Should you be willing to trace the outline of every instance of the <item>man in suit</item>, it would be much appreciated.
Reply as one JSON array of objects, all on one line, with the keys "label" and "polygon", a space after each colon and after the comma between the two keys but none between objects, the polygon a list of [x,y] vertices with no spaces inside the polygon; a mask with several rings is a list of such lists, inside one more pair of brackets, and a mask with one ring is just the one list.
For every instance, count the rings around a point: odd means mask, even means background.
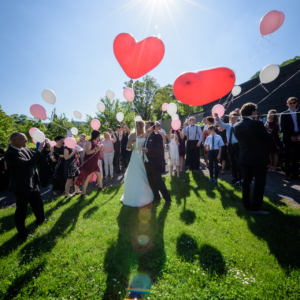
[{"label": "man in suit", "polygon": [[[245,103],[241,109],[242,120],[233,126],[234,133],[240,145],[239,158],[241,165],[243,179],[242,186],[242,195],[244,208],[256,214],[265,215],[270,212],[260,210],[263,202],[263,198],[266,181],[267,170],[267,166],[270,162],[268,153],[267,142],[273,140],[272,134],[265,128],[263,122],[253,120],[257,113],[257,106],[252,103]],[[250,186],[254,177],[255,179],[254,189],[252,203],[250,200]]]},{"label": "man in suit", "polygon": [[37,153],[26,147],[27,139],[25,134],[16,132],[11,135],[10,139],[11,143],[5,154],[5,159],[11,174],[10,191],[16,196],[16,201],[15,222],[18,233],[18,237],[23,239],[29,236],[25,226],[25,222],[28,202],[30,203],[38,225],[44,222],[45,218],[42,199],[40,194],[38,185],[39,183],[39,177],[36,163],[42,156],[41,152],[43,144],[40,144]]},{"label": "man in suit", "polygon": [[195,120],[196,121],[194,117],[189,117],[190,124],[191,125],[187,127],[185,122],[184,125],[184,133],[187,137],[187,145],[189,162],[187,164],[189,165],[189,169],[192,170],[199,170],[200,164],[200,146],[203,141],[203,133],[200,126],[196,125],[195,124]]},{"label": "man in suit", "polygon": [[120,158],[121,144],[120,140],[121,130],[122,127],[119,125],[118,124],[115,134],[117,140],[114,144],[114,151],[115,149],[114,157],[113,166],[114,164],[115,173],[119,174],[121,173],[120,166]]},{"label": "man in suit", "polygon": [[155,123],[150,121],[146,123],[146,128],[148,135],[147,139],[146,139],[144,148],[142,150],[144,154],[144,158],[146,171],[149,183],[154,195],[154,201],[159,201],[160,197],[159,190],[165,200],[165,207],[170,206],[171,202],[171,198],[168,192],[165,184],[162,179],[161,172],[161,157],[164,153],[163,143],[163,139],[160,133],[154,133],[154,127]]},{"label": "man in suit", "polygon": [[[282,114],[280,118],[280,127],[283,134],[284,152],[285,164],[286,180],[292,181],[294,178],[299,179],[299,171],[300,149],[300,113],[296,113],[297,109],[296,109],[298,102],[297,97],[290,97],[287,101],[287,106],[290,108]],[[290,163],[292,159],[292,164]]]}]

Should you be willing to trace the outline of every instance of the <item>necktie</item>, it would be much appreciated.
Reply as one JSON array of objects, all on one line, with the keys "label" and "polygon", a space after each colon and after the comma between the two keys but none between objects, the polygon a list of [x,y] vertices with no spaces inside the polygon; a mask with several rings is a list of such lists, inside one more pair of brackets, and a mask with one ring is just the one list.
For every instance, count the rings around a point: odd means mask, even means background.
[{"label": "necktie", "polygon": [[233,130],[233,126],[231,126],[230,135],[229,140],[229,144],[232,144],[232,138]]},{"label": "necktie", "polygon": [[292,112],[292,116],[294,124],[294,131],[297,132],[299,131],[299,128],[297,122],[297,117],[295,112]]},{"label": "necktie", "polygon": [[214,135],[212,135],[212,149],[210,150],[214,150]]}]

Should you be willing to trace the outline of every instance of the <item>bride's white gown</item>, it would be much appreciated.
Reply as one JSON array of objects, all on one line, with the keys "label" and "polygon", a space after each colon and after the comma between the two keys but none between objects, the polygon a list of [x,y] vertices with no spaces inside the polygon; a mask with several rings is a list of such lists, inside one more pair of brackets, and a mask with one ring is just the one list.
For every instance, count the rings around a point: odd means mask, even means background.
[{"label": "bride's white gown", "polygon": [[137,141],[133,144],[134,148],[131,157],[129,165],[125,174],[124,183],[124,193],[121,199],[124,205],[135,207],[139,207],[144,206],[154,201],[154,196],[152,191],[149,185],[144,164],[142,148],[143,148],[146,138],[138,138]]}]

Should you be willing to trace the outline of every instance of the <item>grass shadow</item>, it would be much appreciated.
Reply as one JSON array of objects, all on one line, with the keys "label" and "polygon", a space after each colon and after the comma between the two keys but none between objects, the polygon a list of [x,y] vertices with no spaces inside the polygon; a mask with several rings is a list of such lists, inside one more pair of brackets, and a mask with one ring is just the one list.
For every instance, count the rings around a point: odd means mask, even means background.
[{"label": "grass shadow", "polygon": [[[106,253],[104,261],[104,269],[107,274],[106,289],[103,299],[122,299],[126,296],[132,298],[140,298],[146,296],[149,292],[152,283],[155,282],[160,275],[166,260],[163,235],[165,221],[168,213],[168,208],[163,208],[157,217],[157,204],[136,208],[123,205],[117,218],[119,229],[117,241],[112,243]],[[138,272],[132,279],[129,278],[130,272],[134,266],[137,266]],[[141,289],[147,290],[141,292]]]}]

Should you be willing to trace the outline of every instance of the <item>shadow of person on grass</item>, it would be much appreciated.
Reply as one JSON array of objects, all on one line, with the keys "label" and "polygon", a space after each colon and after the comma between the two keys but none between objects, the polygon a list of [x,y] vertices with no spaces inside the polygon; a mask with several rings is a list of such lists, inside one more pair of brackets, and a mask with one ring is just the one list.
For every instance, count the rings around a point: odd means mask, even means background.
[{"label": "shadow of person on grass", "polygon": [[226,274],[227,270],[226,269],[226,264],[224,259],[220,251],[215,247],[208,244],[204,244],[199,248],[196,240],[187,234],[183,233],[178,237],[176,247],[177,251],[177,255],[185,261],[190,262],[194,262],[197,260],[200,265],[211,273],[221,275]]},{"label": "shadow of person on grass", "polygon": [[[160,275],[166,260],[163,235],[165,222],[169,208],[162,208],[157,217],[157,204],[152,204],[140,208],[127,206],[123,205],[117,218],[119,229],[118,239],[108,248],[105,256],[104,265],[105,272],[107,273],[106,288],[103,299],[122,299],[127,296],[127,298],[140,298],[144,297],[150,293],[151,285]],[[138,272],[134,277],[130,279],[130,272],[137,265]]]},{"label": "shadow of person on grass", "polygon": [[299,257],[300,241],[299,231],[300,225],[300,215],[290,210],[285,202],[276,201],[271,198],[268,198],[272,204],[264,202],[262,206],[262,210],[270,211],[270,214],[266,216],[261,216],[253,214],[245,210],[243,206],[241,197],[235,194],[235,189],[229,189],[219,182],[219,184],[221,195],[221,201],[224,209],[233,208],[235,209],[238,216],[245,219],[251,232],[259,238],[264,240],[267,242],[270,253],[274,255],[280,266],[288,272],[292,268],[300,268],[300,255]]}]

